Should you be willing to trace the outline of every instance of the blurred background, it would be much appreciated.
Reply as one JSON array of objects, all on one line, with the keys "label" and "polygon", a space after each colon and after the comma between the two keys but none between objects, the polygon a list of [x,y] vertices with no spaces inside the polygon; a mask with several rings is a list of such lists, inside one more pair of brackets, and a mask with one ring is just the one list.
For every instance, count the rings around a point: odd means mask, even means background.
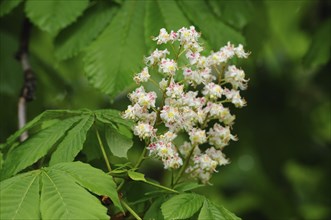
[{"label": "blurred background", "polygon": [[[330,60],[331,40],[331,1],[326,0],[286,1],[223,1],[208,1],[211,7],[211,13],[242,33],[246,40],[245,48],[251,52],[249,59],[243,61],[241,65],[250,80],[248,89],[242,93],[248,103],[247,107],[235,111],[237,119],[233,129],[240,139],[226,148],[225,152],[231,161],[230,165],[221,168],[211,181],[213,185],[198,190],[244,219],[260,220],[267,219],[281,220],[286,219],[301,219],[314,220],[331,219],[331,203],[330,198],[331,172],[331,64]],[[128,102],[124,94],[112,100],[91,86],[84,75],[81,56],[59,62],[54,57],[53,37],[33,27],[30,45],[31,63],[38,79],[36,99],[28,104],[28,121],[47,109],[112,108],[123,110]],[[23,7],[21,6],[0,19],[0,77],[0,99],[1,103],[0,116],[0,144],[17,129],[16,108],[22,81],[21,65],[13,58],[18,48],[18,42],[23,16]]]}]

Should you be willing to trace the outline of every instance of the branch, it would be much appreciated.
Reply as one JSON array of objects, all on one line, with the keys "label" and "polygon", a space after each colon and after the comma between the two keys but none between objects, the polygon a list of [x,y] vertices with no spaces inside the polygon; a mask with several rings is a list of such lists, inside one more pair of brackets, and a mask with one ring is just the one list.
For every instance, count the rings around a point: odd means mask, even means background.
[{"label": "branch", "polygon": [[[26,123],[26,103],[33,100],[35,96],[36,84],[36,79],[34,73],[31,68],[28,57],[28,52],[29,40],[30,36],[31,24],[29,20],[26,17],[23,22],[22,31],[21,33],[20,44],[18,51],[16,54],[16,58],[21,64],[23,71],[24,76],[24,80],[19,99],[18,104],[18,129],[22,128]],[[24,132],[20,137],[20,141],[22,142],[28,137],[28,133]]]}]

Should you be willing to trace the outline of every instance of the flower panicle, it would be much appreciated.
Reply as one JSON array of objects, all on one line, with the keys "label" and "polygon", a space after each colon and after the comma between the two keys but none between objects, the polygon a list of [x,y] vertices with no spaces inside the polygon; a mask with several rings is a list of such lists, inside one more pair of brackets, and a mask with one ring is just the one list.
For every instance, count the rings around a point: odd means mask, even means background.
[{"label": "flower panicle", "polygon": [[[131,104],[122,114],[122,118],[133,120],[135,124],[133,130],[135,135],[148,144],[149,155],[160,159],[163,163],[165,169],[176,169],[184,165],[183,160],[190,160],[187,167],[184,167],[186,173],[204,183],[208,183],[213,173],[217,171],[218,167],[230,163],[223,152],[224,147],[232,141],[238,141],[237,137],[231,133],[232,128],[235,118],[230,112],[229,104],[231,103],[238,108],[245,107],[246,101],[240,96],[240,90],[247,89],[248,80],[243,70],[230,63],[232,58],[248,58],[249,54],[240,43],[237,47],[229,42],[217,51],[212,51],[209,56],[202,56],[203,47],[199,40],[201,35],[194,26],[186,28],[184,27],[176,31],[171,30],[169,33],[164,27],[160,31],[158,36],[153,38],[157,45],[168,44],[173,48],[177,45],[178,49],[174,59],[170,58],[170,52],[166,49],[162,50],[156,49],[148,56],[144,58],[145,67],[138,73],[133,78],[139,87],[129,94]],[[157,93],[153,91],[148,92],[142,84],[152,79],[150,72],[151,68],[157,71],[164,77],[157,83],[162,92],[161,103],[157,105]],[[179,145],[175,140],[180,133],[187,133],[188,139]],[[184,53],[185,65],[178,65],[178,58]],[[162,123],[166,131],[157,130]]]}]

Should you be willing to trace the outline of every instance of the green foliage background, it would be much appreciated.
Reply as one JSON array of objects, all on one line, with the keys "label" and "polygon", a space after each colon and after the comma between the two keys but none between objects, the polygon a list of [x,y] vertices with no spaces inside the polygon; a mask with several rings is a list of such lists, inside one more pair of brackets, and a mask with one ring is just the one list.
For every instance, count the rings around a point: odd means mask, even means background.
[{"label": "green foliage background", "polygon": [[[214,202],[221,204],[244,219],[326,219],[331,217],[330,204],[330,176],[331,158],[330,154],[331,134],[330,60],[331,34],[331,1],[270,1],[266,0],[218,1],[93,1],[81,0],[78,5],[60,1],[59,8],[51,15],[45,13],[49,9],[38,6],[38,1],[17,1],[0,2],[0,96],[1,100],[0,119],[0,143],[5,142],[7,138],[17,130],[17,118],[16,113],[18,97],[23,80],[21,66],[13,57],[18,48],[22,21],[26,13],[33,23],[30,45],[30,61],[38,79],[36,100],[28,104],[28,120],[32,119],[43,111],[51,109],[112,108],[123,110],[128,103],[126,94],[132,87],[131,75],[141,69],[143,57],[153,48],[149,36],[157,35],[160,27],[175,29],[193,24],[201,31],[207,48],[217,50],[229,40],[235,43],[243,43],[248,50],[252,52],[248,60],[241,64],[250,80],[249,89],[243,93],[248,103],[247,107],[236,112],[237,120],[234,128],[240,140],[226,148],[226,153],[231,160],[231,164],[221,169],[212,180],[215,185],[198,189]],[[145,163],[144,168],[149,176],[159,178],[160,167]],[[42,23],[48,19],[42,16],[60,16],[55,23]],[[93,152],[85,152],[88,160],[93,162]],[[129,150],[129,157],[136,158],[136,150]],[[95,166],[103,168],[101,164],[95,162]],[[73,16],[69,10],[76,12]]]}]

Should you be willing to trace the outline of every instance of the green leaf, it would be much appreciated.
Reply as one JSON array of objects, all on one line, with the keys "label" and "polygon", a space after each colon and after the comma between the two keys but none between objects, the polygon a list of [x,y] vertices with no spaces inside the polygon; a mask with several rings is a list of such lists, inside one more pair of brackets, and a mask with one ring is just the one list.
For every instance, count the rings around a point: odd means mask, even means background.
[{"label": "green leaf", "polygon": [[21,0],[3,0],[2,2],[1,0],[0,7],[0,17],[1,17],[9,13],[23,1]]},{"label": "green leaf", "polygon": [[61,0],[51,1],[30,0],[26,2],[25,9],[28,18],[37,26],[42,30],[46,31],[52,34],[56,33],[76,20],[83,12],[89,4],[89,0],[69,1]]},{"label": "green leaf", "polygon": [[88,130],[90,129],[94,121],[94,117],[90,114],[91,115],[87,115],[80,120],[74,127],[70,129],[64,138],[59,144],[57,148],[53,154],[49,163],[51,165],[62,162],[69,162],[73,161],[76,155],[82,150],[84,142],[85,142]]},{"label": "green leaf", "polygon": [[205,200],[202,207],[199,215],[198,220],[226,220],[218,208],[206,199]]},{"label": "green leaf", "polygon": [[178,3],[181,7],[183,11],[196,27],[197,26],[203,34],[202,37],[206,39],[209,44],[216,50],[223,46],[229,41],[232,43],[245,43],[245,39],[242,34],[237,31],[224,23],[216,17],[211,13],[206,2],[202,1],[178,1]]},{"label": "green leaf", "polygon": [[132,83],[132,77],[135,71],[140,71],[141,65],[142,67],[143,56],[145,52],[144,33],[144,8],[145,1],[125,1],[121,9],[114,18],[110,24],[100,36],[92,44],[87,50],[84,62],[85,69],[88,79],[92,85],[107,94],[114,96],[120,93]]},{"label": "green leaf", "polygon": [[95,113],[97,120],[98,120],[103,123],[110,124],[114,124],[114,123],[126,126],[127,127],[131,127],[133,124],[133,122],[122,118],[119,111],[110,109],[106,109],[108,110],[97,110],[93,112]]},{"label": "green leaf", "polygon": [[41,130],[46,128],[52,124],[49,124],[45,126],[44,125],[49,121],[56,119],[63,119],[74,116],[85,114],[86,112],[89,113],[88,111],[84,110],[75,111],[73,110],[49,110],[42,113],[29,122],[22,128],[16,132],[7,139],[6,144],[1,147],[3,148],[7,147],[13,144],[20,136],[24,132],[29,130],[33,130],[33,134],[34,133],[41,131]]},{"label": "green leaf", "polygon": [[88,192],[90,191],[98,195],[108,195],[112,193],[103,193],[113,190],[117,197],[116,186],[111,177],[101,171],[83,163],[78,162],[76,163],[62,163],[51,167],[24,173],[3,181],[0,184],[0,219],[108,219],[107,210],[96,197]]},{"label": "green leaf", "polygon": [[37,160],[46,155],[51,148],[65,133],[69,129],[82,118],[77,116],[71,118],[60,121],[53,125],[41,131],[25,141],[7,154],[6,157],[1,175],[2,178],[7,178],[13,175],[36,162]]},{"label": "green leaf", "polygon": [[144,216],[144,219],[147,220],[162,220],[164,219],[162,213],[160,211],[161,206],[165,199],[161,197],[159,197],[154,201],[146,212]]},{"label": "green leaf", "polygon": [[123,135],[116,130],[108,126],[107,125],[105,132],[106,139],[108,146],[110,150],[114,156],[127,158],[127,153],[129,149],[133,146],[133,141],[129,138]]},{"label": "green leaf", "polygon": [[62,171],[57,170],[49,168],[49,169],[44,168],[41,176],[42,182],[42,186],[40,202],[40,210],[42,219],[109,219],[109,216],[105,215],[107,211],[105,207],[101,205],[100,201],[89,193],[83,188],[75,183],[75,179],[71,176],[66,174]]},{"label": "green leaf", "polygon": [[155,1],[146,1],[146,18],[145,22],[146,26],[145,32],[146,34],[147,44],[151,44],[152,41],[150,39],[151,36],[158,36],[160,28],[165,28],[170,31],[171,30],[176,30],[182,27],[187,27],[191,24],[187,19],[174,0],[163,1],[161,0],[157,0]]},{"label": "green leaf", "polygon": [[204,197],[201,196],[196,194],[191,193],[193,194],[184,193],[186,194],[182,194],[174,196],[164,203],[162,204],[161,208],[163,215],[165,219],[183,219],[188,218],[194,215],[201,207],[204,201]]},{"label": "green leaf", "polygon": [[234,1],[221,0],[217,1],[212,0],[208,0],[208,4],[210,4],[211,8],[215,14],[224,19],[222,19],[222,20],[231,25],[239,29],[243,29],[249,22],[254,14],[254,8],[252,2],[249,0],[241,0],[239,5],[238,2]]},{"label": "green leaf", "polygon": [[188,191],[198,188],[205,186],[201,184],[199,184],[196,182],[185,182],[180,184],[179,184],[174,187],[175,190],[182,192]]},{"label": "green leaf", "polygon": [[102,171],[93,167],[88,164],[86,164],[79,162],[73,162],[69,163],[60,163],[50,167],[54,170],[63,171],[70,175],[82,186],[86,188],[90,191],[96,194],[101,195],[105,195],[109,197],[118,208],[122,209],[118,196],[115,183],[110,175],[108,175]]},{"label": "green leaf", "polygon": [[220,208],[216,206],[210,201],[207,199],[205,199],[199,215],[198,220],[240,220],[242,219],[236,216],[232,213],[223,207],[221,206]]},{"label": "green leaf", "polygon": [[220,210],[222,215],[225,220],[240,220],[242,219],[238,217],[234,214],[226,209],[222,206],[221,206],[219,210]]},{"label": "green leaf", "polygon": [[148,182],[147,181],[144,176],[144,174],[137,172],[129,170],[128,172],[128,176],[133,180],[138,181]]},{"label": "green leaf", "polygon": [[40,219],[39,204],[39,176],[40,170],[31,172],[19,175],[1,182],[0,185],[0,219]]},{"label": "green leaf", "polygon": [[55,40],[55,54],[56,58],[62,60],[67,59],[75,55],[90,44],[101,32],[107,25],[113,17],[116,12],[118,8],[114,6],[107,2],[102,1],[100,2],[96,2],[96,5],[88,9],[85,13],[79,20],[63,30],[58,35]]}]

